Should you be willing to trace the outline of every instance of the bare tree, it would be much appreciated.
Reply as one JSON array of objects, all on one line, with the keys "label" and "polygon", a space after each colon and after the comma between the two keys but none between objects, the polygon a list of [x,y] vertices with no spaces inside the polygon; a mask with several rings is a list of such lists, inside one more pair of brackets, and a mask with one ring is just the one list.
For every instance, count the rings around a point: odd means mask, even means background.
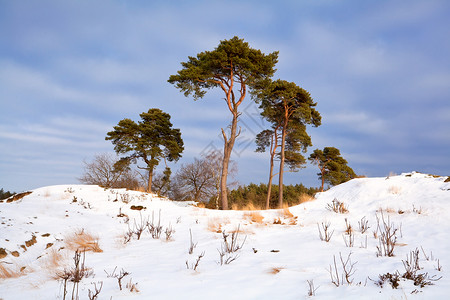
[{"label": "bare tree", "polygon": [[[219,151],[212,151],[199,159],[195,158],[193,163],[183,164],[174,177],[172,181],[172,198],[180,200],[190,200],[207,202],[212,197],[214,197],[216,201],[216,208],[219,208],[220,185],[222,166],[222,162],[223,154]],[[238,171],[235,163],[231,161],[229,170],[229,174],[232,176]]]},{"label": "bare tree", "polygon": [[214,181],[213,172],[208,161],[204,159],[199,159],[195,158],[194,162],[187,164],[183,164],[176,174],[177,179],[176,183],[182,190],[181,194],[186,199],[197,201],[206,201],[213,195]]},{"label": "bare tree", "polygon": [[83,161],[84,165],[84,172],[79,179],[79,181],[85,184],[93,184],[98,185],[104,187],[118,187],[119,183],[123,184],[126,182],[132,181],[131,179],[132,175],[129,166],[125,164],[118,164],[119,159],[111,154],[109,153],[102,153],[94,156],[94,158],[91,162]]}]

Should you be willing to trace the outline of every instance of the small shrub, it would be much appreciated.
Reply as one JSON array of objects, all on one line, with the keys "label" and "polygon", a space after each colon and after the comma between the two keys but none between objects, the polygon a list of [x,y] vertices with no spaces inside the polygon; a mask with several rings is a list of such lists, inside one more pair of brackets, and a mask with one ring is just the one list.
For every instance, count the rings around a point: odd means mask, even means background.
[{"label": "small shrub", "polygon": [[323,223],[322,221],[321,226],[322,224],[323,234],[322,233],[318,223],[317,222],[317,226],[319,231],[319,237],[321,241],[329,242],[330,241],[332,236],[334,232],[334,229],[331,233],[329,230],[329,228],[331,224],[330,222],[326,223]]},{"label": "small shrub", "polygon": [[315,296],[315,294],[316,290],[320,287],[315,288],[314,285],[313,280],[307,280],[308,286],[308,291],[307,295],[310,296]]},{"label": "small shrub", "polygon": [[162,232],[163,227],[160,225],[161,219],[161,210],[159,210],[159,216],[157,224],[155,224],[154,219],[154,210],[152,213],[152,218],[151,223],[149,222],[147,222],[147,226],[148,230],[151,235],[153,239],[159,239]]},{"label": "small shrub", "polygon": [[394,256],[394,249],[396,244],[397,238],[396,234],[398,230],[390,221],[389,216],[386,222],[383,213],[381,213],[381,217],[382,223],[380,223],[380,218],[376,214],[377,222],[377,230],[380,234],[379,241],[379,246],[377,246],[377,256],[386,256],[390,257]]},{"label": "small shrub", "polygon": [[66,299],[67,291],[67,286],[68,282],[73,282],[72,297],[71,299],[79,299],[78,294],[79,284],[83,278],[86,278],[94,274],[90,269],[85,266],[85,251],[83,251],[83,256],[77,249],[73,258],[74,262],[74,266],[71,268],[65,269],[62,271],[56,273],[56,279],[63,281],[63,300]]},{"label": "small shrub", "polygon": [[132,283],[132,279],[130,279],[130,281],[126,284],[126,288],[129,290],[131,291],[129,292],[139,293],[139,289],[137,287],[137,283]]},{"label": "small shrub", "polygon": [[348,213],[348,209],[345,205],[344,203],[339,201],[335,198],[332,202],[331,204],[327,204],[327,209],[336,213],[342,213],[340,214]]},{"label": "small shrub", "polygon": [[175,230],[171,227],[170,223],[169,226],[166,228],[165,233],[166,241],[172,240],[171,239],[174,232],[175,234]]},{"label": "small shrub", "polygon": [[368,222],[365,218],[365,215],[359,222],[358,220],[359,228],[360,231],[363,235],[370,227],[369,225],[368,227]]},{"label": "small shrub", "polygon": [[[405,271],[402,275],[398,270],[393,273],[388,273],[379,275],[379,279],[374,283],[382,288],[385,282],[387,282],[390,284],[393,289],[397,289],[399,287],[399,283],[401,279],[411,280],[415,286],[422,288],[428,285],[433,285],[433,282],[440,280],[443,277],[436,278],[436,276],[429,276],[428,273],[418,273],[421,269],[419,265],[419,250],[416,248],[415,250],[411,251],[406,260],[402,260]],[[417,292],[417,290],[414,291]]]},{"label": "small shrub", "polygon": [[222,236],[223,238],[220,251],[218,248],[218,250],[220,259],[219,263],[221,265],[225,264],[229,264],[238,258],[238,255],[234,253],[238,251],[244,246],[246,240],[246,236],[242,242],[242,243],[238,242],[239,229],[240,227],[239,225],[236,231],[231,233],[231,242],[228,238],[230,237],[230,235],[225,233],[225,231],[222,232]]},{"label": "small shrub", "polygon": [[127,276],[131,274],[123,269],[117,274],[116,273],[117,265],[111,273],[109,273],[105,270],[104,270],[107,276],[107,278],[116,278],[118,282],[119,288],[121,291],[122,289],[122,279]]},{"label": "small shrub", "polygon": [[391,286],[393,289],[397,289],[399,286],[400,278],[400,274],[399,276],[398,272],[396,272],[392,274],[388,273],[380,275],[379,274],[379,278],[375,283],[376,285],[382,288],[385,283],[388,282]]},{"label": "small shrub", "polygon": [[225,233],[225,231],[222,232],[223,241],[222,246],[222,250],[227,253],[232,253],[237,251],[241,249],[245,243],[246,239],[246,236],[244,239],[241,244],[238,242],[238,238],[240,226],[239,224],[238,227],[236,231],[231,233],[231,241],[227,240],[230,235]]},{"label": "small shrub", "polygon": [[356,270],[354,267],[357,262],[353,263],[351,261],[351,251],[348,255],[346,260],[344,261],[342,256],[340,252],[339,254],[341,265],[341,271],[338,267],[336,262],[336,258],[333,254],[333,265],[330,265],[329,269],[329,273],[331,278],[331,282],[337,287],[344,284],[351,285],[353,282],[352,276],[353,276]]},{"label": "small shrub", "polygon": [[94,300],[98,299],[98,295],[99,295],[102,289],[103,285],[103,281],[101,281],[99,282],[99,286],[98,288],[95,282],[91,283],[94,285],[94,291],[91,291],[89,288],[88,291],[88,296],[89,300]]},{"label": "small shrub", "polygon": [[198,257],[196,261],[190,265],[189,264],[189,263],[186,259],[186,265],[187,269],[191,269],[195,271],[196,271],[199,265],[200,260],[204,257],[205,253],[205,251],[203,251]]},{"label": "small shrub", "polygon": [[189,254],[193,254],[193,252],[195,248],[197,245],[197,243],[194,244],[193,241],[192,237],[192,233],[191,229],[189,229],[190,235],[190,244],[188,252]]}]

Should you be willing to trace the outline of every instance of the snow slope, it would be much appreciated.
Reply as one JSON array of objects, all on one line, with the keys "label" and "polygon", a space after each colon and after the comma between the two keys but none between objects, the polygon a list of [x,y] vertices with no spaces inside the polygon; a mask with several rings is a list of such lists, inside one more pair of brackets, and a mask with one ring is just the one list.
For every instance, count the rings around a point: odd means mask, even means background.
[{"label": "snow slope", "polygon": [[[43,187],[17,201],[0,203],[0,248],[5,249],[7,255],[0,260],[0,299],[63,299],[63,281],[57,277],[73,266],[74,249],[69,240],[87,234],[98,238],[97,252],[86,250],[85,265],[92,274],[79,283],[79,299],[88,299],[88,291],[104,282],[98,299],[308,299],[308,279],[316,288],[314,299],[446,299],[450,291],[450,182],[444,182],[447,177],[435,177],[415,172],[387,178],[360,178],[335,187],[316,196],[316,200],[283,210],[249,212],[243,211],[217,211],[198,208],[189,203],[174,202],[144,193],[121,190],[106,190],[97,186],[77,185]],[[388,282],[381,287],[375,284],[380,274],[405,272],[403,262],[414,249],[419,249],[419,274],[427,273],[429,278],[442,278],[422,288],[414,285],[412,280],[401,279],[396,290]],[[397,230],[393,257],[377,256],[378,241],[373,233],[377,228],[377,216],[389,221]],[[350,256],[350,264],[354,264],[353,283],[336,285],[331,282],[329,269],[334,270],[333,255],[337,260],[338,275],[343,272],[339,260],[340,254],[345,261]],[[235,260],[221,266],[219,253],[223,242],[222,230],[230,234],[239,227],[237,242],[243,249],[223,257]],[[152,223],[157,226],[159,219],[163,231],[158,239],[153,238],[147,229],[138,240],[135,234],[126,244],[124,234],[146,222]],[[329,222],[334,233],[329,242],[320,241],[318,227]],[[344,203],[348,210],[344,215],[326,209],[334,199]],[[345,234],[346,220],[353,227],[354,247],[347,247],[349,236]],[[365,233],[361,233],[358,224],[364,216],[370,227]],[[121,270],[131,273],[122,279],[122,291],[114,274],[119,274]],[[73,283],[69,281],[66,299],[71,299]],[[174,231],[168,242],[164,231],[171,227]],[[191,243],[191,233],[194,246],[193,253],[188,254]],[[143,206],[142,211],[132,210],[130,206]],[[195,272],[192,268],[203,252]]]}]

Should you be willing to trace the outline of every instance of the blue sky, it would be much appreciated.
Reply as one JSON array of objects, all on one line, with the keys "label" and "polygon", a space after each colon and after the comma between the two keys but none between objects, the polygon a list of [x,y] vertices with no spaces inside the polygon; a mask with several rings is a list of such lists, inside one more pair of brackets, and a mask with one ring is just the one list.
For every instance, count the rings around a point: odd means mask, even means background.
[{"label": "blue sky", "polygon": [[[307,155],[314,149],[329,146],[337,147],[358,175],[385,176],[392,172],[398,173],[416,171],[450,176],[450,1],[333,1],[329,0],[289,1],[0,1],[0,186],[6,190],[18,191],[56,184],[75,184],[82,171],[83,159],[90,160],[95,154],[113,151],[112,143],[104,140],[106,133],[123,118],[139,119],[139,114],[153,107],[159,108],[171,115],[174,126],[181,129],[186,151],[179,163],[187,163],[210,147],[221,148],[220,128],[228,125],[231,119],[220,92],[211,92],[203,99],[195,102],[181,93],[167,82],[168,77],[178,71],[182,62],[202,51],[214,49],[221,40],[238,36],[265,53],[280,51],[275,77],[294,82],[310,92],[322,117],[322,126],[308,129],[314,143]],[[239,168],[238,180],[242,183],[267,182],[268,154],[255,154],[254,135],[266,126],[259,118],[257,108],[248,97],[242,106],[241,126],[244,132],[237,144],[234,156]],[[285,176],[285,183],[303,183],[308,186],[319,186],[316,167],[308,165],[304,170]]]}]

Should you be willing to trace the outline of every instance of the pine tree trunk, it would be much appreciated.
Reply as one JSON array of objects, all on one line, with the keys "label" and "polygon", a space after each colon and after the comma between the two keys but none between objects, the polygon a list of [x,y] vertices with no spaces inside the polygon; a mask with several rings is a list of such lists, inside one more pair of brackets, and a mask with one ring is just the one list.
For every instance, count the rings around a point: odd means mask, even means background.
[{"label": "pine tree trunk", "polygon": [[323,192],[324,188],[324,175],[322,172],[322,179],[321,188],[321,192]]},{"label": "pine tree trunk", "polygon": [[222,129],[224,140],[224,154],[222,168],[221,180],[220,185],[221,207],[222,210],[228,210],[227,188],[227,184],[228,168],[231,155],[234,144],[235,143],[237,127],[237,120],[238,114],[233,112],[233,118],[231,126],[231,130],[229,139],[227,141],[226,135],[224,130]]},{"label": "pine tree trunk", "polygon": [[148,181],[147,191],[148,193],[152,193],[152,183],[153,171],[153,167],[151,168],[149,168],[149,172]]},{"label": "pine tree trunk", "polygon": [[283,176],[284,172],[285,150],[286,129],[287,122],[285,122],[285,126],[283,126],[282,131],[281,147],[280,158],[280,162],[279,181],[279,191],[278,208],[282,208],[283,206]]},{"label": "pine tree trunk", "polygon": [[268,210],[270,207],[270,200],[272,184],[273,175],[273,170],[274,162],[273,164],[274,158],[274,152],[272,155],[271,153],[270,166],[269,178],[267,196],[266,201],[266,205],[265,209]]}]

